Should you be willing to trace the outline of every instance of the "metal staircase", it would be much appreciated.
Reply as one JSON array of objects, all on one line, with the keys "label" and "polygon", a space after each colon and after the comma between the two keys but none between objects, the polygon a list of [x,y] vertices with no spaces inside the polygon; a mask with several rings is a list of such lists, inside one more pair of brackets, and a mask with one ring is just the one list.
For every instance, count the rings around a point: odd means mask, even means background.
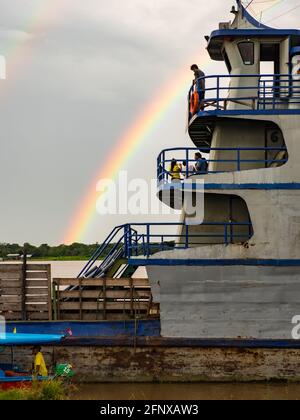
[{"label": "metal staircase", "polygon": [[128,263],[129,253],[130,255],[129,244],[136,243],[137,245],[140,239],[136,231],[129,225],[122,225],[114,228],[112,232],[110,233],[101,246],[97,249],[81,272],[79,273],[78,278],[102,278],[106,277],[115,278],[127,278],[132,276],[136,270],[137,267],[130,266]]}]

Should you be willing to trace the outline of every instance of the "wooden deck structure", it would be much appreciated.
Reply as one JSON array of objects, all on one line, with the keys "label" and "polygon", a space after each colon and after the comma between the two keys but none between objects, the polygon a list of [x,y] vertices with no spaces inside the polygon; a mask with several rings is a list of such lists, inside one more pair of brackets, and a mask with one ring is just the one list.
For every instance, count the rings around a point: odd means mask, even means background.
[{"label": "wooden deck structure", "polygon": [[117,320],[154,317],[158,315],[158,306],[153,304],[151,291],[148,279],[120,278],[84,279],[82,278],[70,279],[57,278],[53,280],[53,297],[54,319],[61,320]]},{"label": "wooden deck structure", "polygon": [[151,289],[148,279],[120,278],[87,279],[81,278],[57,278],[52,280],[50,264],[30,264],[25,261],[23,263],[7,264],[0,264],[0,316],[4,316],[7,321],[49,321],[53,320],[64,321],[90,321],[113,320],[146,319],[159,317],[159,306],[153,303]]},{"label": "wooden deck structure", "polygon": [[35,320],[52,320],[51,285],[51,268],[50,264],[27,264],[26,261],[22,264],[0,264],[0,315],[5,317],[6,320],[18,321]]}]

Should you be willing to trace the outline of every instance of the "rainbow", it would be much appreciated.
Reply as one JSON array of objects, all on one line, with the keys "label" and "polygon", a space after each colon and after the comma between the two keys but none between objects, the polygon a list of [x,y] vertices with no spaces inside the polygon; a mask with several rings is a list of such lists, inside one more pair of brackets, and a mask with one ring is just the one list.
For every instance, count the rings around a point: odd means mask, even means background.
[{"label": "rainbow", "polygon": [[[69,244],[82,241],[87,230],[96,215],[96,202],[101,196],[96,190],[96,186],[99,180],[104,179],[114,179],[122,167],[124,167],[129,160],[142,144],[145,139],[155,130],[173,104],[179,99],[184,99],[190,86],[191,78],[191,74],[186,67],[177,73],[175,77],[154,96],[121,137],[107,159],[105,164],[93,179],[88,189],[80,203],[80,205],[72,219],[67,231],[63,239],[63,243]],[[286,0],[273,0],[276,2],[264,10],[264,16],[270,17],[270,11]],[[203,56],[197,58],[205,72],[207,69],[207,58]]]},{"label": "rainbow", "polygon": [[96,185],[100,179],[114,179],[120,170],[137,150],[145,138],[152,133],[164,117],[170,106],[179,98],[186,94],[191,83],[191,76],[185,68],[184,70],[176,74],[173,80],[158,93],[148,104],[119,140],[106,161],[105,165],[93,180],[75,216],[72,220],[71,224],[67,233],[63,240],[67,244],[82,240],[84,234],[93,217],[96,215],[96,202],[100,195],[96,191]]}]

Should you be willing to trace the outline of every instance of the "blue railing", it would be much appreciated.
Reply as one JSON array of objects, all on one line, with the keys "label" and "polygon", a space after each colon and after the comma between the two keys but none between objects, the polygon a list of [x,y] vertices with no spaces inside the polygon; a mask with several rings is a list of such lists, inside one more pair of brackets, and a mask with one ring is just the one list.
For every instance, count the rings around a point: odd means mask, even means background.
[{"label": "blue railing", "polygon": [[[202,156],[208,153],[211,157],[212,151],[221,156],[221,158],[203,157],[206,163],[204,166],[206,169],[199,170],[198,160],[194,155],[200,151],[196,148],[172,148],[163,150],[157,158],[157,178],[159,183],[163,182],[167,182],[175,176],[171,169],[172,161],[176,161],[180,171],[180,178],[184,179],[194,175],[212,174],[253,169],[266,168],[273,166],[282,166],[288,161],[287,150],[285,147],[262,147],[260,148],[201,148]],[[262,156],[257,157],[258,154]]]},{"label": "blue railing", "polygon": [[[190,89],[188,99],[190,111],[191,97],[195,91],[199,94],[202,107],[200,103],[198,110],[202,109],[207,111],[211,109],[222,110],[227,110],[230,106],[237,110],[242,109],[256,110],[277,109],[289,109],[290,104],[296,105],[300,110],[300,85],[299,81],[294,79],[292,75],[276,74],[268,74],[264,75],[258,74],[253,75],[217,75],[207,76],[197,79],[195,83]],[[234,86],[237,79],[241,79],[240,86]],[[203,81],[206,85],[203,93]],[[190,118],[197,112],[190,113]],[[250,80],[246,85],[244,79]]]},{"label": "blue railing", "polygon": [[[236,242],[247,242],[253,234],[253,230],[251,222],[205,222],[199,226],[206,228],[200,233],[194,234],[190,233],[191,227],[183,223],[163,223],[127,224],[116,227],[92,256],[81,272],[78,277],[101,276],[105,275],[105,268],[109,261],[119,258],[124,258],[129,259],[143,256],[147,258],[158,252],[179,249],[187,249],[194,246],[216,243],[227,245]],[[181,232],[176,234],[172,233],[175,227],[180,228]]]}]

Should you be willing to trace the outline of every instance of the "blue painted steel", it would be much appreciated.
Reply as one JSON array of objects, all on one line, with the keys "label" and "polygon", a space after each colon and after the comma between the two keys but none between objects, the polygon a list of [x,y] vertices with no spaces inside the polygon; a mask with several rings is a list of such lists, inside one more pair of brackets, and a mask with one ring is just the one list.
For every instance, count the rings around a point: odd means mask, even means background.
[{"label": "blue painted steel", "polygon": [[59,343],[64,337],[64,335],[57,335],[43,334],[40,332],[39,334],[17,333],[15,334],[11,333],[7,333],[2,339],[0,336],[0,346],[10,346],[31,345],[37,345],[48,344]]},{"label": "blue painted steel", "polygon": [[300,55],[300,45],[299,47],[295,47],[291,49],[290,53],[291,57],[295,56],[296,55]]},{"label": "blue painted steel", "polygon": [[[33,382],[33,377],[31,376],[24,376],[12,377],[0,376],[0,386],[1,388],[1,384],[16,384],[20,383],[24,384]],[[47,381],[48,381],[52,379],[53,378],[47,377],[38,377],[34,379],[40,382]]]},{"label": "blue painted steel", "polygon": [[[203,187],[206,190],[238,190],[243,189],[266,190],[300,190],[300,183],[243,183],[239,184],[235,183],[234,184],[230,183],[227,184],[223,183],[206,183],[200,185],[195,182],[195,188],[199,190],[199,191],[203,191]],[[162,184],[160,189],[169,190],[176,190],[181,191],[186,190],[186,192],[191,185],[192,184],[188,184],[183,181],[182,183]]]},{"label": "blue painted steel", "polygon": [[268,37],[279,37],[296,36],[300,36],[300,30],[296,29],[285,29],[267,28],[265,29],[224,29],[216,30],[211,33],[209,43],[211,43],[214,39],[219,38],[227,38],[225,37],[236,38],[244,37],[250,38],[254,38],[261,37],[259,38]]},{"label": "blue painted steel", "polygon": [[271,184],[263,183],[249,183],[235,184],[231,184],[205,183],[205,190],[216,189],[233,189],[233,190],[245,189],[272,190],[299,190],[300,188],[300,183],[275,183]]},{"label": "blue painted steel", "polygon": [[300,260],[296,259],[292,260],[274,259],[275,260],[259,259],[169,259],[160,259],[156,258],[150,259],[137,259],[131,258],[129,261],[131,265],[144,266],[253,266],[296,267],[300,267]]},{"label": "blue painted steel", "polygon": [[[183,223],[146,223],[128,224],[115,228],[126,233],[121,233],[122,241],[123,257],[130,261],[135,256],[144,256],[148,258],[152,255],[160,251],[164,251],[176,249],[186,249],[200,242],[194,242],[195,239],[201,239],[204,245],[203,238],[214,238],[219,239],[222,244],[227,245],[234,243],[234,239],[238,238],[240,242],[242,239],[246,242],[253,236],[252,222],[246,221],[244,222],[204,222],[201,226],[214,227],[220,227],[223,232],[215,233],[208,232],[196,234],[190,234],[187,225]],[[97,277],[97,273],[99,269],[96,265],[95,255],[90,261],[86,266],[89,271],[82,270],[80,276],[83,277]],[[183,234],[169,234],[165,233],[165,229],[171,227],[183,227]],[[248,227],[247,235],[239,232],[235,233],[234,227]],[[103,248],[102,244],[99,248],[98,258],[101,259],[101,251]],[[110,258],[113,251],[111,251],[106,258]],[[158,230],[154,232],[155,227]],[[96,274],[90,275],[91,272]]]},{"label": "blue painted steel", "polygon": [[[287,151],[286,147],[278,147],[244,148],[201,148],[201,152],[208,154],[213,151],[230,152],[236,152],[236,158],[228,159],[207,159],[208,169],[206,173],[208,174],[212,174],[228,172],[241,171],[243,163],[256,163],[260,164],[261,168],[265,168],[275,163],[279,166],[285,164],[288,160],[288,158],[280,159],[272,158],[274,159],[251,159],[251,152],[256,151],[266,152],[274,152]],[[171,163],[175,156],[176,152],[181,152],[181,157],[175,160],[182,165],[186,161],[186,169],[182,168],[182,175],[188,178],[189,176],[197,174],[196,170],[192,171],[192,172],[188,170],[190,164],[194,165],[198,161],[191,157],[192,152],[193,153],[199,152],[199,148],[169,148],[171,149],[166,149],[161,152],[157,159],[158,165],[157,169],[158,183],[163,182],[161,181],[167,182],[173,175],[169,172]],[[209,165],[211,163],[232,163],[236,164],[236,168],[234,169],[218,171],[214,171],[210,170]],[[242,159],[241,156],[242,152],[249,154],[249,159]]]},{"label": "blue painted steel", "polygon": [[[61,342],[54,345],[65,346],[117,346],[162,347],[221,347],[270,348],[300,348],[300,341],[294,340],[278,340],[224,339],[223,338],[217,339],[171,338],[164,338],[160,336],[160,320],[140,320],[137,324],[137,329],[135,333],[134,321],[118,322],[57,322],[8,322],[8,329],[13,329],[16,325],[19,331],[38,332],[45,331],[52,332],[65,330],[71,328],[73,336],[67,338]],[[5,370],[9,370],[8,366],[2,366]]]},{"label": "blue painted steel", "polygon": [[262,29],[269,29],[273,30],[273,28],[271,28],[263,24],[255,19],[247,10],[242,4],[240,0],[237,0],[237,3],[238,7],[242,9],[243,14],[243,18],[244,18],[251,24],[255,27],[261,30]]},{"label": "blue painted steel", "polygon": [[[112,254],[117,251],[120,246],[121,249],[126,234],[127,234],[124,228],[125,225],[115,227],[102,244],[94,253],[88,262],[79,274],[78,277],[82,277],[91,270],[99,258],[104,255],[110,245],[113,244],[111,249],[107,256],[103,260],[102,264],[105,265],[107,261]],[[126,253],[126,250],[123,251]]]},{"label": "blue painted steel", "polygon": [[299,115],[300,113],[300,106],[299,109],[286,109],[276,110],[272,109],[258,110],[245,110],[247,109],[241,110],[211,110],[199,111],[190,122],[192,123],[193,122],[195,117],[202,117],[202,118],[206,116],[211,118],[213,116],[228,116],[251,115]]},{"label": "blue painted steel", "polygon": [[10,334],[16,327],[19,334],[41,334],[42,332],[46,334],[65,334],[70,329],[72,332],[73,337],[110,337],[127,336],[131,337],[138,336],[142,337],[145,336],[159,336],[160,332],[160,322],[157,320],[140,320],[137,322],[129,320],[127,321],[108,321],[86,322],[69,322],[65,321],[61,322],[31,322],[7,322],[7,330]]},{"label": "blue painted steel", "polygon": [[[233,111],[227,109],[230,102],[235,103],[235,108],[240,104],[241,110],[234,109],[234,112],[245,113],[255,113],[264,114],[271,111],[277,111],[280,115],[284,111],[291,115],[296,111],[300,112],[300,90],[298,86],[294,85],[293,76],[290,74],[256,74],[244,75],[212,75],[199,78],[190,88],[188,100],[190,105],[192,92],[203,92],[202,87],[202,81],[205,80],[205,97],[203,101],[204,110],[196,113],[201,116],[206,112],[212,115],[215,110],[221,111],[221,115],[225,115],[224,113],[228,112],[232,113]],[[251,80],[248,86],[242,86],[238,87],[234,86],[228,82],[235,78],[241,79],[246,78]],[[299,110],[289,109],[290,104],[299,105]],[[194,115],[190,113],[189,116],[191,121]]]}]

